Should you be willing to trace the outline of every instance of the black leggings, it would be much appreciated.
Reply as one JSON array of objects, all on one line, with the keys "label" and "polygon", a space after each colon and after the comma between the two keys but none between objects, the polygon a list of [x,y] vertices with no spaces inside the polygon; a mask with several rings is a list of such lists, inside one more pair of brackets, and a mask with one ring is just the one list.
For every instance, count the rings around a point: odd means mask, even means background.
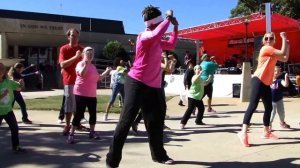
[{"label": "black leggings", "polygon": [[118,167],[122,157],[122,150],[131,125],[136,117],[140,109],[141,109],[145,124],[148,135],[149,143],[152,159],[160,162],[169,159],[163,145],[163,132],[164,120],[166,112],[166,107],[165,98],[161,88],[153,88],[146,85],[134,79],[129,76],[127,76],[125,83],[125,100],[121,115],[119,121],[115,130],[113,139],[108,152],[106,162],[110,165],[114,167]]},{"label": "black leggings", "polygon": [[11,136],[12,148],[15,149],[19,146],[19,129],[14,113],[12,111],[7,114],[5,115],[0,115],[0,122],[2,122],[3,118],[9,126],[9,127],[11,131]]},{"label": "black leggings", "polygon": [[270,118],[272,110],[272,97],[271,90],[270,86],[264,84],[259,78],[255,77],[253,77],[251,81],[252,86],[251,91],[250,102],[244,116],[243,123],[244,124],[249,125],[253,114],[257,107],[260,99],[261,98],[265,109],[263,119],[264,126],[269,126],[270,124]]},{"label": "black leggings", "polygon": [[205,108],[202,100],[198,100],[188,97],[188,107],[186,111],[181,120],[181,124],[182,124],[186,125],[192,113],[195,108],[196,106],[198,110],[197,116],[195,122],[197,124],[202,123],[202,121],[204,113]]},{"label": "black leggings", "polygon": [[15,101],[19,104],[22,114],[22,120],[24,120],[28,119],[28,115],[26,107],[26,104],[22,96],[20,91],[13,91],[14,93],[14,98],[15,98],[12,104],[13,107],[15,102]]},{"label": "black leggings", "polygon": [[89,114],[90,115],[89,122],[90,125],[95,125],[96,123],[96,114],[97,98],[95,97],[87,97],[83,96],[75,95],[76,105],[76,111],[74,115],[73,122],[72,120],[72,125],[75,126],[79,127],[80,126],[80,122],[81,120],[84,116],[84,113],[87,106]]}]

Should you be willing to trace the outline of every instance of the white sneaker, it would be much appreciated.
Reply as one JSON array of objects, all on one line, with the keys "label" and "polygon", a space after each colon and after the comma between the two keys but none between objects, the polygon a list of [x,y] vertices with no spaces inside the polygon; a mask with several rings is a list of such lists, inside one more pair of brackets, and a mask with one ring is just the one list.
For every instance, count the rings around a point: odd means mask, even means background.
[{"label": "white sneaker", "polygon": [[85,123],[89,121],[88,120],[84,118],[82,118],[81,121],[81,123]]},{"label": "white sneaker", "polygon": [[105,114],[103,117],[103,121],[107,121],[108,119],[108,114]]},{"label": "white sneaker", "polygon": [[63,124],[63,120],[60,120],[60,118],[57,122],[57,124]]}]

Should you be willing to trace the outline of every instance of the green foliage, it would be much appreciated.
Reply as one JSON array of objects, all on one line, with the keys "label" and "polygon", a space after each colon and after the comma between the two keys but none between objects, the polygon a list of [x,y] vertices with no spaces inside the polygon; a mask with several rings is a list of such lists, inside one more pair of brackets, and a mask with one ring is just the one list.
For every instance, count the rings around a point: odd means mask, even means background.
[{"label": "green foliage", "polygon": [[125,51],[122,45],[119,41],[115,40],[114,41],[110,41],[104,46],[103,50],[103,54],[106,58],[111,59],[113,59],[117,57],[120,57],[123,52]]},{"label": "green foliage", "polygon": [[295,19],[300,19],[300,1],[298,0],[250,0],[239,0],[237,6],[231,10],[231,16],[229,17],[237,17],[246,16],[252,13],[259,12],[264,12],[264,3],[269,2],[271,2],[272,6],[272,11]]}]

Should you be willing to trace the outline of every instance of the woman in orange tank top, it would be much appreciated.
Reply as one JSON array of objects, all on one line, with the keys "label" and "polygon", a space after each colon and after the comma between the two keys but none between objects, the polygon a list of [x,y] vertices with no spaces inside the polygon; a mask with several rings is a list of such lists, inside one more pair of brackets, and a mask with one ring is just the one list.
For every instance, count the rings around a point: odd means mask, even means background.
[{"label": "woman in orange tank top", "polygon": [[270,126],[270,118],[272,110],[272,98],[270,86],[273,78],[275,66],[277,61],[287,62],[289,55],[289,44],[285,32],[281,32],[280,35],[282,39],[282,45],[280,50],[274,48],[275,40],[275,34],[272,32],[267,32],[264,36],[262,40],[263,45],[259,53],[257,69],[256,70],[251,81],[251,90],[250,101],[247,109],[244,115],[242,130],[238,132],[238,136],[241,142],[245,147],[249,147],[248,136],[247,132],[248,130],[251,118],[258,105],[260,99],[261,97],[265,109],[263,117],[264,131],[262,138],[271,139],[269,138],[276,139],[278,138],[275,135],[271,133]]}]

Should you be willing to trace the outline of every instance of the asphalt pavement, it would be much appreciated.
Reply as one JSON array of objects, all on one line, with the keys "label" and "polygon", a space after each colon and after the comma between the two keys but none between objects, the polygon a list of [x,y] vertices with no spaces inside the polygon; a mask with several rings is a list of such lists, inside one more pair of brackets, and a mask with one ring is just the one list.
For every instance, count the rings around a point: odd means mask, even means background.
[{"label": "asphalt pavement", "polygon": [[[255,168],[293,168],[300,167],[300,136],[299,132],[300,128],[300,98],[285,98],[284,102],[286,113],[286,122],[291,125],[291,129],[282,129],[279,125],[279,120],[277,115],[273,125],[274,132],[279,138],[278,140],[268,139],[261,139],[263,129],[262,120],[263,112],[262,114],[263,106],[261,102],[252,118],[249,136],[251,147],[243,147],[240,143],[236,133],[241,129],[242,118],[248,103],[242,103],[236,98],[213,98],[213,108],[218,112],[214,114],[206,112],[203,121],[207,125],[201,126],[195,125],[195,116],[192,116],[188,122],[185,129],[180,129],[180,119],[188,106],[178,106],[179,97],[177,96],[167,102],[168,108],[166,113],[170,116],[165,122],[167,126],[171,128],[170,130],[165,130],[165,147],[169,156],[175,160],[175,165],[165,165],[154,162],[151,159],[147,136],[144,125],[140,123],[138,135],[133,134],[131,130],[123,149],[123,157],[119,167],[124,168],[225,168]],[[5,122],[0,126],[0,168],[68,168],[72,167],[77,168],[105,168],[105,159],[119,115],[117,114],[110,114],[107,121],[102,121],[103,113],[98,114],[96,129],[101,136],[101,140],[89,140],[87,132],[76,132],[75,136],[76,144],[66,144],[66,137],[62,136],[63,124],[57,124],[58,111],[28,111],[30,118],[34,123],[30,125],[26,125],[21,122],[21,111],[15,110],[16,117],[19,122],[20,134],[20,143],[28,151],[23,154],[17,154],[11,151],[10,134],[8,126]],[[28,92],[22,92],[25,99],[34,98],[40,98],[55,95],[62,95],[63,90],[52,90],[50,91]],[[110,89],[106,90],[98,90],[98,94],[110,94]],[[83,123],[85,126],[89,123]],[[206,105],[206,98],[204,102]]]}]

